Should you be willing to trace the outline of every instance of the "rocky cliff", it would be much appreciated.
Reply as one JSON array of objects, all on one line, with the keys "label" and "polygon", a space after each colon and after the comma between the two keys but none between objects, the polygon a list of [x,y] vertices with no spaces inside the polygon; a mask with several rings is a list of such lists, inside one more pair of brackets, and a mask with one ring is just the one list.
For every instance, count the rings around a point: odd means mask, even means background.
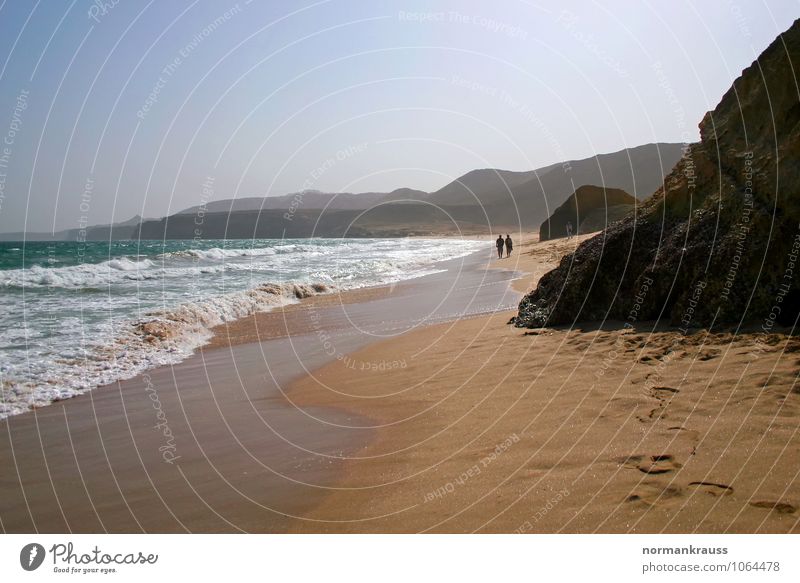
[{"label": "rocky cliff", "polygon": [[800,311],[800,288],[798,281],[800,246],[800,107],[798,77],[800,62],[800,21],[795,21],[791,28],[779,36],[734,83],[714,110],[706,114],[700,124],[701,142],[686,146],[682,159],[665,180],[664,186],[637,207],[636,212],[585,243],[541,279],[538,288],[522,299],[515,322],[517,326],[534,327],[611,319],[627,321],[662,319],[685,328],[744,321],[759,322],[767,330],[776,322],[793,325]]}]

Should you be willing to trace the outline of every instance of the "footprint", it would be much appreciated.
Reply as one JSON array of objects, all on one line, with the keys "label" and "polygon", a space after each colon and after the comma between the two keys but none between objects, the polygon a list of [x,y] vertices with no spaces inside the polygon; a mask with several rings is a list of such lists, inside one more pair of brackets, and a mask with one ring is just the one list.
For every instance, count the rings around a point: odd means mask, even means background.
[{"label": "footprint", "polygon": [[641,463],[645,456],[639,455],[631,455],[624,457],[615,459],[616,462],[627,467],[637,467]]},{"label": "footprint", "polygon": [[675,431],[680,432],[681,435],[684,435],[694,442],[690,454],[695,456],[696,452],[697,446],[700,440],[700,432],[696,430],[687,428],[682,426],[673,426],[666,429],[669,431]]},{"label": "footprint", "polygon": [[670,403],[671,399],[680,391],[670,387],[660,386],[649,389],[649,396],[656,399],[659,403],[656,407],[650,410],[646,417],[640,415],[636,417],[640,422],[647,423],[667,418],[665,410],[666,406]]},{"label": "footprint", "polygon": [[667,428],[668,431],[677,431],[685,434],[689,437],[693,438],[695,440],[699,438],[699,431],[691,429],[681,426],[672,426]]},{"label": "footprint", "polygon": [[644,461],[638,466],[638,470],[644,473],[651,474],[662,474],[670,472],[680,468],[681,464],[673,461],[673,456],[669,454],[665,454],[661,455],[654,455]]},{"label": "footprint", "polygon": [[718,357],[722,352],[718,349],[707,349],[702,351],[698,355],[698,360],[702,361],[706,361],[711,360]]},{"label": "footprint", "polygon": [[784,349],[785,354],[786,353],[795,353],[800,352],[800,342],[791,342],[787,343]]},{"label": "footprint", "polygon": [[666,505],[679,502],[684,494],[682,488],[676,485],[663,485],[655,481],[642,482],[624,501],[631,503],[641,503],[649,506]]},{"label": "footprint", "polygon": [[797,507],[794,505],[787,502],[777,501],[760,500],[758,501],[751,501],[750,505],[758,508],[762,508],[772,510],[780,514],[792,514],[797,511]]},{"label": "footprint", "polygon": [[638,469],[641,472],[652,475],[662,474],[671,472],[680,468],[682,464],[675,462],[672,454],[663,454],[659,455],[649,455],[651,456],[633,455],[616,460],[626,467]]},{"label": "footprint", "polygon": [[[535,329],[533,330],[527,331],[523,333],[523,336],[536,336],[544,334],[548,334],[547,333],[545,329]],[[515,318],[511,318],[513,319],[509,320],[508,324],[512,324],[516,321]]]},{"label": "footprint", "polygon": [[651,350],[640,350],[638,360],[641,363],[652,363],[656,364],[664,361],[665,357],[671,359],[675,357],[670,356],[662,350],[659,350],[658,348],[654,348]]},{"label": "footprint", "polygon": [[733,494],[734,490],[731,486],[723,484],[705,481],[695,481],[689,483],[689,486],[693,486],[706,493],[715,496],[727,496]]}]

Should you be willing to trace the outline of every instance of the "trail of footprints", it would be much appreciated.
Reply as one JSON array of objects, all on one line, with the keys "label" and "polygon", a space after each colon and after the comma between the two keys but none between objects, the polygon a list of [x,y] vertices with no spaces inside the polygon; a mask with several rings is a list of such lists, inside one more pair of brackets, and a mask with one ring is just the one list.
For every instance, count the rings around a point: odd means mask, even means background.
[{"label": "trail of footprints", "polygon": [[650,389],[650,396],[656,399],[657,405],[648,412],[647,416],[638,416],[639,421],[646,423],[652,423],[666,418],[666,408],[680,390],[669,387],[660,386]]},{"label": "trail of footprints", "polygon": [[[643,503],[649,506],[658,506],[667,507],[681,502],[686,493],[687,489],[671,480],[668,484],[654,477],[674,473],[683,466],[669,453],[646,455],[632,455],[616,461],[624,467],[636,470],[648,476],[639,482],[635,490],[626,498],[626,502]],[[663,421],[668,418],[667,408],[680,391],[674,388],[665,386],[654,386],[648,392],[650,397],[655,400],[655,405],[644,415],[638,415],[637,418],[640,422],[649,424]],[[702,481],[689,482],[688,489],[693,490],[697,489],[715,496],[725,496],[733,493],[733,488],[729,485]],[[668,428],[668,431],[675,431],[688,438],[693,442],[691,452],[692,456],[699,440],[699,432],[681,425],[675,425]]]},{"label": "trail of footprints", "polygon": [[[655,477],[675,472],[683,466],[669,453],[648,455],[632,455],[615,460],[624,467],[636,470],[651,477],[641,480],[635,490],[626,498],[627,502],[645,504],[649,506],[667,507],[681,503],[683,498],[687,493],[700,492],[716,497],[725,497],[734,494],[734,488],[730,485],[708,481],[691,481],[685,488],[671,480],[667,484]],[[636,416],[641,423],[654,423],[667,419],[667,407],[680,391],[672,387],[658,386],[649,390],[650,396],[656,400],[656,405],[645,415]],[[799,509],[793,504],[778,500],[751,500],[750,506],[767,510],[780,514],[795,514]],[[694,455],[699,441],[699,432],[681,425],[675,425],[666,429],[679,432],[694,441],[690,455]]]}]

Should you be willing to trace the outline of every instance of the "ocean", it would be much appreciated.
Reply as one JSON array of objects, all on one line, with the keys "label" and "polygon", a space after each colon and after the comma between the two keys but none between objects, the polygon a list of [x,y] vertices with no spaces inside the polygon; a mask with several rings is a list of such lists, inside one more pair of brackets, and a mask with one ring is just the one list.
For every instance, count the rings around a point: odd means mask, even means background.
[{"label": "ocean", "polygon": [[318,294],[388,284],[439,272],[438,263],[488,248],[487,242],[449,239],[302,239],[294,240],[221,240],[0,243],[0,419],[64,399],[115,381],[130,378],[150,368],[181,362],[209,339],[214,326]]}]

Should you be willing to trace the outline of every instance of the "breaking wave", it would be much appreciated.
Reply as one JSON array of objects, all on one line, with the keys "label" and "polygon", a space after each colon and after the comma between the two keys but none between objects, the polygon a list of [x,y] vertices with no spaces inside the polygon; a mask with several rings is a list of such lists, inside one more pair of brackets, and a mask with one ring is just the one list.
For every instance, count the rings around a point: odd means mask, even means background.
[{"label": "breaking wave", "polygon": [[332,287],[322,283],[290,283],[278,284],[268,283],[246,291],[230,293],[200,301],[184,303],[172,309],[148,312],[142,319],[122,321],[113,326],[118,330],[111,342],[88,343],[86,352],[77,357],[59,359],[56,367],[45,367],[32,380],[21,382],[3,380],[1,385],[0,418],[81,394],[94,387],[131,378],[144,371],[155,367],[179,363],[210,339],[214,327],[261,312],[294,303],[302,299],[332,291]]}]

